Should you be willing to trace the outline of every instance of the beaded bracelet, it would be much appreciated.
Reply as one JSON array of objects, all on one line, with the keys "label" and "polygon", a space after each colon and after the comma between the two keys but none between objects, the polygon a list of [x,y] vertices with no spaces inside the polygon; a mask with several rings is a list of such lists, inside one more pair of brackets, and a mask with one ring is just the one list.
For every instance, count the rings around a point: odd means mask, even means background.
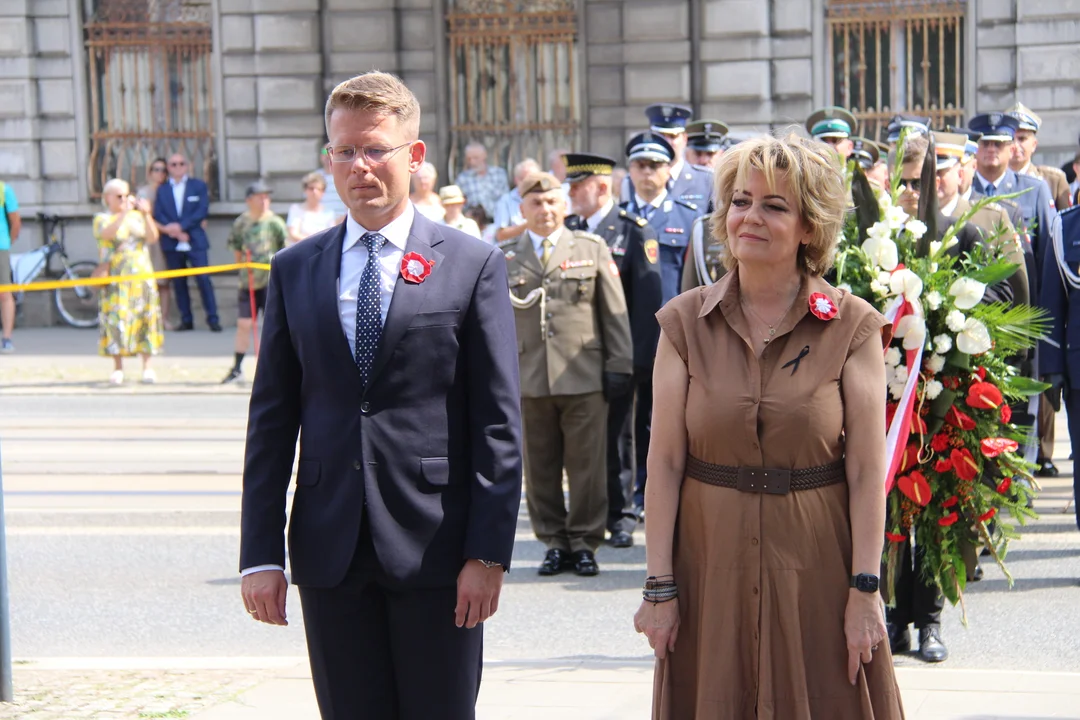
[{"label": "beaded bracelet", "polygon": [[646,580],[642,593],[644,601],[653,603],[654,605],[676,599],[678,596],[678,590],[673,575],[664,575],[660,576],[649,576]]}]

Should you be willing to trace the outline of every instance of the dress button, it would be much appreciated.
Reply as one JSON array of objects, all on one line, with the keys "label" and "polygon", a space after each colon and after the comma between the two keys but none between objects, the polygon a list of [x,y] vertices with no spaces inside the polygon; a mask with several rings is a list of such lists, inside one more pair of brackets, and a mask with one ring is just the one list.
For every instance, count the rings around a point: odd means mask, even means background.
[{"label": "dress button", "polygon": [[752,594],[754,595],[758,595],[759,591],[758,588],[754,587],[752,590]]},{"label": "dress button", "polygon": [[754,398],[752,401],[753,404],[757,405],[760,401],[758,398]]},{"label": "dress button", "polygon": [[370,403],[366,401],[363,401],[360,407],[362,414],[368,414],[370,411]]},{"label": "dress button", "polygon": [[760,543],[759,542],[757,538],[752,538],[751,540],[751,544],[752,546],[756,546]]},{"label": "dress button", "polygon": [[357,470],[361,470],[363,466],[362,462],[359,460],[355,460],[353,464],[354,469]]}]

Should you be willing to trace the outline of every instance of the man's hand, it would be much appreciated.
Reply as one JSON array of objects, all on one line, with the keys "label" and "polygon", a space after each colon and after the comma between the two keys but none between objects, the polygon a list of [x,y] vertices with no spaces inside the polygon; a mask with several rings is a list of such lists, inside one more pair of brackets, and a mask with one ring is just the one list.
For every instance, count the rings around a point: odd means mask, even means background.
[{"label": "man's hand", "polygon": [[243,576],[241,584],[241,592],[245,609],[254,619],[268,624],[284,626],[288,625],[286,614],[287,581],[284,572],[277,570],[266,570]]},{"label": "man's hand", "polygon": [[180,224],[176,222],[168,223],[160,228],[166,234],[174,238],[178,238],[178,235],[182,232]]},{"label": "man's hand", "polygon": [[479,560],[469,559],[465,564],[459,574],[457,584],[457,605],[455,609],[455,623],[457,627],[475,628],[477,624],[482,623],[495,614],[498,608],[499,597],[503,581],[504,568],[500,566],[486,568]]},{"label": "man's hand", "polygon": [[608,402],[621,397],[631,392],[633,385],[633,375],[625,373],[605,372],[602,374],[602,386],[604,398]]},{"label": "man's hand", "polygon": [[1042,377],[1042,381],[1051,385],[1044,393],[1055,412],[1060,411],[1062,394],[1065,384],[1065,378],[1063,374],[1057,373],[1052,373]]}]

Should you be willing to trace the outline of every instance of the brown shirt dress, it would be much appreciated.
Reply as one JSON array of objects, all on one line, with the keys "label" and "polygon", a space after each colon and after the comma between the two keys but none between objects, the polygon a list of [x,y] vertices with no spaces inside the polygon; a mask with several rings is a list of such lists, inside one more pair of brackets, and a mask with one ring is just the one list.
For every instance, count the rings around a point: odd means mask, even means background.
[{"label": "brown shirt dress", "polygon": [[[679,588],[680,626],[675,652],[656,664],[653,717],[662,720],[896,720],[904,717],[887,641],[882,642],[869,664],[864,665],[854,688],[848,681],[844,616],[849,591],[852,545],[846,482],[775,496],[713,486],[687,476],[681,488],[673,551],[674,574]],[[859,418],[845,418],[841,378],[847,358],[872,336],[879,343],[887,320],[867,303],[816,278],[806,278],[795,303],[759,359],[754,353],[739,301],[738,273],[733,271],[709,288],[699,288],[676,297],[657,314],[662,329],[689,369],[686,409],[688,453],[705,462],[721,465],[799,469],[830,464],[844,457],[843,426]],[[818,291],[830,297],[839,313],[829,321],[809,313],[808,297]],[[797,365],[784,366],[809,348]]]}]

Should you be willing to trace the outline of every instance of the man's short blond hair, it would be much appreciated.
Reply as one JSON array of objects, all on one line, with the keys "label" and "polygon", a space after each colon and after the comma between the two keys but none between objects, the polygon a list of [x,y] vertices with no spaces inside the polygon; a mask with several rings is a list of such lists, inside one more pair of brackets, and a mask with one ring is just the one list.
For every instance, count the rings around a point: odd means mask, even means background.
[{"label": "man's short blond hair", "polygon": [[716,172],[714,187],[714,212],[710,221],[711,233],[721,247],[724,266],[731,271],[738,263],[728,247],[726,220],[737,183],[746,181],[752,171],[762,172],[770,188],[777,188],[778,174],[784,173],[789,190],[797,205],[796,212],[810,234],[809,243],[800,246],[796,262],[798,270],[813,276],[823,276],[832,266],[839,234],[842,228],[847,198],[843,177],[835,150],[827,144],[792,134],[783,139],[770,136],[757,137],[740,143],[725,153]]},{"label": "man's short blond hair", "polygon": [[412,141],[419,137],[420,107],[417,99],[400,78],[392,74],[379,71],[373,71],[356,76],[337,85],[329,95],[325,108],[325,122],[328,136],[331,116],[335,110],[364,111],[396,116],[400,126]]}]

